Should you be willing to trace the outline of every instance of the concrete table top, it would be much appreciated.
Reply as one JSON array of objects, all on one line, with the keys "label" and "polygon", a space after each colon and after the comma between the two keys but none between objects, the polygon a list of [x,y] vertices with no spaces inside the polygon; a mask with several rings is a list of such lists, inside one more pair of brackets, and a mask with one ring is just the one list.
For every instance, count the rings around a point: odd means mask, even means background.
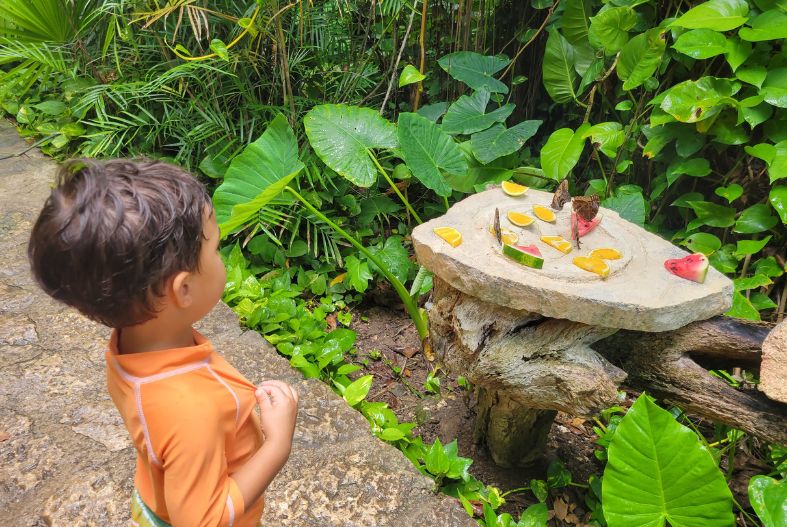
[{"label": "concrete table top", "polygon": [[[498,187],[465,198],[443,215],[417,227],[411,235],[419,262],[441,279],[462,292],[488,302],[511,308],[598,326],[654,332],[670,330],[726,312],[732,304],[733,282],[711,267],[703,285],[674,276],[664,268],[664,260],[671,258],[680,258],[689,254],[669,242],[622,218],[612,210],[600,208],[601,225],[581,239],[582,248],[563,254],[541,242],[540,235],[560,235],[569,241],[571,206],[567,204],[557,215],[555,224],[537,220],[528,227],[515,227],[505,217],[510,210],[532,215],[532,205],[549,206],[554,194],[531,189],[521,197],[509,197]],[[536,244],[544,257],[543,269],[531,269],[502,255],[499,244],[490,232],[496,207],[500,210],[501,226],[519,234],[518,245]],[[592,249],[613,247],[624,255],[620,260],[609,262],[611,274],[605,279],[576,267],[572,258],[587,255]],[[463,235],[463,243],[455,249],[432,232],[441,226],[453,226]]]}]

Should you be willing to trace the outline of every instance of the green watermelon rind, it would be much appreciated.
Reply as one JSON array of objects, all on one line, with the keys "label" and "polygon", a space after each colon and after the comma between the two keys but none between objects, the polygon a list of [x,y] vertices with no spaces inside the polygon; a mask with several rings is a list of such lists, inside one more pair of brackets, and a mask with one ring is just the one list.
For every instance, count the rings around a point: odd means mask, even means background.
[{"label": "green watermelon rind", "polygon": [[502,251],[504,255],[523,265],[536,269],[540,269],[543,267],[544,259],[521,250],[514,246],[503,243],[503,247]]}]

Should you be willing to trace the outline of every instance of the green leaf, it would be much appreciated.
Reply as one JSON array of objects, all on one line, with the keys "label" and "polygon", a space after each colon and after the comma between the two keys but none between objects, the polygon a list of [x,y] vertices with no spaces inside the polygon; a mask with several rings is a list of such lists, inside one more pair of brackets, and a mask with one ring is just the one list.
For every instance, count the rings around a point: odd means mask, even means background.
[{"label": "green leaf", "polygon": [[760,240],[738,240],[736,243],[736,249],[733,255],[738,258],[742,258],[746,256],[758,253],[765,247],[772,237],[770,235]]},{"label": "green leaf", "polygon": [[585,141],[582,136],[590,125],[583,125],[575,132],[569,128],[559,129],[552,133],[540,153],[541,166],[547,178],[557,181],[562,181],[569,173],[577,163],[584,147]]},{"label": "green leaf", "polygon": [[510,61],[507,57],[499,56],[484,56],[474,52],[466,51],[460,51],[441,57],[438,62],[442,69],[455,79],[467,84],[471,89],[478,90],[485,89],[493,93],[508,93],[508,87],[493,76],[507,66]]},{"label": "green leaf", "polygon": [[682,34],[673,45],[673,48],[682,53],[695,59],[705,59],[725,53],[728,48],[726,39],[723,34],[709,29],[695,29]]},{"label": "green leaf", "polygon": [[493,126],[487,130],[473,134],[470,143],[474,155],[482,164],[487,164],[499,158],[518,151],[536,132],[543,122],[539,120],[528,120],[507,129],[504,125],[498,124]]},{"label": "green leaf", "polygon": [[733,300],[732,305],[729,311],[725,313],[726,316],[750,320],[760,320],[760,316],[758,311],[746,297],[736,290],[733,294]]},{"label": "green leaf", "polygon": [[635,193],[633,194],[623,194],[608,198],[602,201],[602,205],[617,212],[623,218],[640,226],[644,225],[646,214],[646,204],[642,193]]},{"label": "green leaf", "polygon": [[767,76],[767,71],[765,67],[757,65],[755,66],[747,67],[736,70],[736,77],[740,80],[749,84],[751,84],[760,88]]},{"label": "green leaf", "polygon": [[533,479],[535,480],[531,480],[530,488],[533,493],[538,500],[543,503],[547,501],[548,495],[548,487],[545,481],[541,480],[537,480]]},{"label": "green leaf", "polygon": [[752,156],[762,160],[768,165],[770,165],[776,156],[777,151],[775,146],[767,143],[761,143],[756,145],[744,147],[745,152]]},{"label": "green leaf", "polygon": [[548,37],[542,65],[542,80],[548,94],[555,102],[563,103],[575,100],[576,96],[575,88],[576,74],[574,67],[574,55],[573,48],[570,44],[558,31],[554,26],[548,30]]},{"label": "green leaf", "polygon": [[225,61],[229,61],[229,54],[226,45],[222,40],[218,39],[213,39],[210,43],[210,49],[220,58]]},{"label": "green leaf", "polygon": [[769,199],[771,206],[775,209],[783,224],[787,224],[787,186],[775,186],[770,190]]},{"label": "green leaf", "polygon": [[448,102],[440,102],[432,104],[425,105],[418,109],[417,113],[433,122],[437,122],[440,118],[447,110],[448,106]]},{"label": "green leaf", "polygon": [[752,305],[756,310],[761,311],[778,307],[778,305],[769,297],[763,293],[758,291],[750,292],[749,300]]},{"label": "green leaf", "polygon": [[762,274],[771,278],[777,278],[781,276],[785,273],[785,268],[781,265],[778,262],[773,256],[768,256],[759,260],[758,260],[754,267],[755,273],[758,274]]},{"label": "green leaf", "polygon": [[284,116],[279,114],[269,125],[260,138],[246,147],[239,155],[235,157],[227,170],[223,183],[216,189],[213,198],[217,221],[221,227],[222,238],[251,219],[274,198],[278,196],[289,183],[305,167],[298,157],[298,148],[297,141]]},{"label": "green leaf", "polygon": [[707,159],[703,158],[695,158],[686,160],[678,158],[667,168],[666,175],[669,186],[681,175],[688,175],[694,177],[704,177],[711,173],[710,165]]},{"label": "green leaf", "polygon": [[[386,268],[390,272],[402,283],[406,282],[410,271],[413,265],[409,257],[409,252],[402,244],[402,236],[395,235],[386,238],[382,246],[370,247],[370,252],[376,256]],[[372,271],[377,271],[377,267],[373,262],[369,261],[369,266]]]},{"label": "green leaf", "polygon": [[735,291],[744,291],[764,287],[773,283],[769,277],[762,275],[755,275],[751,277],[733,279]]},{"label": "green leaf", "polygon": [[646,79],[652,76],[660,64],[666,46],[663,36],[663,30],[655,28],[644,33],[637,35],[624,45],[620,53],[618,65],[616,70],[619,79],[624,81],[623,89],[628,91],[640,86]]},{"label": "green leaf", "polygon": [[774,155],[771,161],[768,162],[768,171],[770,182],[771,184],[780,179],[787,178],[787,139],[774,144]]},{"label": "green leaf", "polygon": [[744,210],[736,222],[733,231],[739,233],[751,234],[766,231],[772,228],[778,223],[778,219],[771,214],[770,207],[765,204],[757,204]]},{"label": "green leaf", "polygon": [[556,459],[551,462],[547,470],[547,484],[549,488],[561,488],[569,485],[572,481],[572,475],[571,473],[560,460]]},{"label": "green leaf", "polygon": [[689,248],[692,253],[701,253],[709,256],[721,248],[722,244],[721,240],[717,237],[711,234],[703,233],[695,233],[690,236],[681,242],[681,244]]},{"label": "green leaf", "polygon": [[740,84],[729,80],[712,77],[703,77],[696,81],[685,81],[674,86],[663,93],[663,97],[659,107],[680,122],[693,123],[707,119],[721,112],[724,107],[737,104],[732,97],[740,88]]},{"label": "green leaf", "polygon": [[683,208],[692,208],[690,204],[691,202],[695,202],[703,200],[704,196],[700,193],[696,192],[690,192],[682,195],[674,201],[671,205],[672,206]]},{"label": "green leaf", "polygon": [[622,130],[622,124],[617,122],[607,122],[594,125],[583,134],[583,138],[591,137],[591,142],[599,148],[606,156],[614,159],[617,155],[618,148],[624,143],[625,136]]},{"label": "green leaf", "polygon": [[565,8],[561,19],[561,23],[564,36],[570,43],[575,45],[587,42],[588,37],[590,6],[588,0],[566,0]]},{"label": "green leaf", "polygon": [[716,465],[710,451],[700,443],[695,433],[677,422],[669,412],[660,408],[645,395],[641,395],[620,422],[608,448],[608,461],[602,480],[603,511],[609,527],[642,527],[664,525],[666,521],[673,527],[730,527],[734,522],[732,511],[732,497],[723,475]]},{"label": "green leaf", "polygon": [[737,68],[747,60],[753,51],[751,43],[745,41],[741,41],[735,37],[727,39],[728,48],[726,52],[726,57],[725,57],[733,72],[737,70]]},{"label": "green leaf", "polygon": [[442,130],[436,124],[421,116],[413,113],[400,113],[398,123],[398,134],[403,159],[417,179],[440,196],[450,196],[451,188],[442,175],[441,170],[454,174],[463,175],[468,169],[467,162],[458,146],[451,137]]},{"label": "green leaf", "polygon": [[478,90],[469,96],[463,95],[449,107],[443,118],[441,126],[444,132],[454,135],[459,134],[469,135],[484,130],[496,123],[505,121],[515,108],[515,104],[509,103],[488,113],[486,111],[490,98],[490,93],[485,90]]},{"label": "green leaf", "polygon": [[373,375],[366,375],[359,378],[347,386],[343,394],[343,397],[350,406],[354,406],[361,402],[367,395],[372,385],[373,379]]},{"label": "green leaf", "polygon": [[311,145],[317,155],[330,168],[357,186],[369,187],[377,180],[377,170],[370,157],[370,150],[378,148],[394,148],[398,145],[396,135],[396,127],[382,117],[375,110],[340,104],[317,105],[304,116],[304,126]]},{"label": "green leaf", "polygon": [[632,29],[636,23],[636,12],[630,7],[612,7],[598,12],[596,16],[590,18],[590,25],[588,36],[590,43],[599,48],[603,48],[607,54],[613,54],[619,52],[629,39],[629,35],[628,31]]},{"label": "green leaf", "polygon": [[733,183],[728,186],[724,187],[719,187],[715,189],[715,194],[726,199],[730,203],[737,199],[743,195],[743,187],[737,183]]},{"label": "green leaf", "polygon": [[787,108],[787,67],[769,69],[768,74],[760,90],[759,94],[768,104],[782,108]]},{"label": "green leaf", "polygon": [[687,203],[694,211],[698,218],[691,222],[688,226],[695,228],[701,225],[707,225],[713,227],[720,227],[722,228],[732,226],[735,222],[736,211],[734,208],[726,207],[709,202],[701,201],[692,201]]},{"label": "green leaf", "polygon": [[405,66],[400,74],[398,84],[399,88],[412,84],[420,82],[427,77],[411,64]]},{"label": "green leaf", "polygon": [[65,103],[61,101],[55,100],[49,100],[31,106],[44,114],[51,116],[60,116],[66,111],[67,107]]},{"label": "green leaf", "polygon": [[435,476],[445,475],[450,469],[450,460],[446,454],[440,441],[438,437],[427,451],[424,458],[424,462],[428,471]]},{"label": "green leaf", "polygon": [[368,283],[373,277],[367,262],[359,260],[356,256],[350,255],[345,258],[345,265],[347,272],[347,277],[350,285],[358,292],[363,293],[368,287]]},{"label": "green leaf", "polygon": [[625,100],[620,102],[616,105],[614,109],[618,111],[628,111],[632,109],[633,107],[633,103],[629,100]]},{"label": "green leaf", "polygon": [[772,9],[762,13],[748,22],[751,28],[744,27],[739,30],[739,35],[741,39],[748,41],[755,42],[771,40],[780,40],[787,39],[787,13],[777,9]]},{"label": "green leaf", "polygon": [[403,432],[397,428],[392,427],[383,429],[378,435],[379,438],[386,441],[392,442],[403,439],[405,436],[404,432]]},{"label": "green leaf", "polygon": [[368,197],[361,200],[360,205],[361,210],[357,220],[359,225],[369,225],[374,219],[398,212],[401,208],[401,206],[385,195],[377,195],[379,196]]},{"label": "green leaf", "polygon": [[698,29],[705,28],[717,31],[728,31],[737,28],[746,22],[749,9],[748,4],[745,0],[709,0],[689,10],[670,25],[690,29]]},{"label": "green leaf", "polygon": [[774,111],[772,106],[767,103],[763,102],[762,103],[752,107],[742,107],[741,111],[743,118],[750,126],[753,130],[757,126],[767,121],[772,116]]}]

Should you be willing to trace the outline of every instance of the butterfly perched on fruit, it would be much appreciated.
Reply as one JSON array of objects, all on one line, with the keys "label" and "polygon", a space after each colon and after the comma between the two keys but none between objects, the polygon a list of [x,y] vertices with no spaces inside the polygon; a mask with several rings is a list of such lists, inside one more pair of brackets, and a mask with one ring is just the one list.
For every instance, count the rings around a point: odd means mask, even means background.
[{"label": "butterfly perched on fruit", "polygon": [[589,196],[576,196],[572,198],[572,206],[575,214],[571,216],[574,223],[572,227],[577,248],[581,248],[578,223],[580,218],[586,222],[591,222],[597,215],[599,208],[599,199],[598,195],[593,195]]},{"label": "butterfly perched on fruit", "polygon": [[493,226],[494,234],[499,244],[502,244],[502,232],[500,224],[500,218],[499,209],[495,209],[494,221]]},{"label": "butterfly perched on fruit", "polygon": [[551,203],[551,208],[558,210],[562,210],[564,204],[571,200],[571,196],[568,187],[568,182],[565,178],[560,184],[556,190],[554,194],[553,199]]}]

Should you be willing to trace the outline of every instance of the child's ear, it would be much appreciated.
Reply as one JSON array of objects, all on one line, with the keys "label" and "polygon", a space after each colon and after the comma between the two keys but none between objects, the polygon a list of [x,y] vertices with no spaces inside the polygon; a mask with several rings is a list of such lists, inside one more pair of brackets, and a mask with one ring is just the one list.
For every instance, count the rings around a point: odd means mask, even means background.
[{"label": "child's ear", "polygon": [[182,308],[190,307],[193,301],[192,293],[189,280],[191,273],[184,271],[177,273],[171,281],[170,290],[174,302],[177,307]]}]

